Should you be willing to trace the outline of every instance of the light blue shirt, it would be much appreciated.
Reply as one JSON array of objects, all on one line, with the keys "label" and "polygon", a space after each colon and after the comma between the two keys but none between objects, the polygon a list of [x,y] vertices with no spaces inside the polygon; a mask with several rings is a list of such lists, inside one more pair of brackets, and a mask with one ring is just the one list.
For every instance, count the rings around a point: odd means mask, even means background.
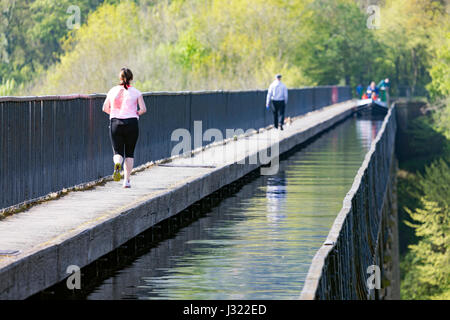
[{"label": "light blue shirt", "polygon": [[272,83],[269,87],[266,102],[266,106],[268,106],[269,105],[271,100],[282,101],[284,100],[287,105],[288,99],[288,92],[287,88],[280,80],[276,79]]}]

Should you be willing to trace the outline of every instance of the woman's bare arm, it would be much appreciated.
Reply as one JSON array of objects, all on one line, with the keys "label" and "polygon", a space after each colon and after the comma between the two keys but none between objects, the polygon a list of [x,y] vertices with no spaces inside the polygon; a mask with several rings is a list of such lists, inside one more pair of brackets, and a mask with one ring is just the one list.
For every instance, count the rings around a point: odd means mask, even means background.
[{"label": "woman's bare arm", "polygon": [[109,97],[107,97],[104,102],[102,110],[104,110],[102,111],[108,114],[110,114],[110,104]]},{"label": "woman's bare arm", "polygon": [[140,95],[138,99],[139,109],[138,114],[139,116],[142,115],[147,112],[147,109],[142,95]]}]

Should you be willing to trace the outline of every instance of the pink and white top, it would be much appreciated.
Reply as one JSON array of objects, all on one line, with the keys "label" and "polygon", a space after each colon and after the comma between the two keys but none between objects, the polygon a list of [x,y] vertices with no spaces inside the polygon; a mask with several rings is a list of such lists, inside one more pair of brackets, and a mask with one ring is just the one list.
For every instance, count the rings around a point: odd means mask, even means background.
[{"label": "pink and white top", "polygon": [[134,118],[139,118],[138,111],[137,112],[138,99],[141,95],[141,92],[137,89],[131,86],[129,86],[127,91],[122,85],[119,85],[114,87],[108,92],[107,97],[110,103],[110,119],[115,118],[121,119]]}]

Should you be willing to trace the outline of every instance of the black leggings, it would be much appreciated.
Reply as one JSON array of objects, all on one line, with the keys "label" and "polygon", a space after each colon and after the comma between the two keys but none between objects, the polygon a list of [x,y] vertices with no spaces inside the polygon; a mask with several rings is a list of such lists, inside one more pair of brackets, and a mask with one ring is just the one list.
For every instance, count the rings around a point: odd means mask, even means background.
[{"label": "black leggings", "polygon": [[138,119],[136,118],[120,119],[116,118],[112,118],[110,122],[110,136],[114,153],[115,155],[118,154],[125,158],[134,158],[134,151],[137,141],[139,134]]}]

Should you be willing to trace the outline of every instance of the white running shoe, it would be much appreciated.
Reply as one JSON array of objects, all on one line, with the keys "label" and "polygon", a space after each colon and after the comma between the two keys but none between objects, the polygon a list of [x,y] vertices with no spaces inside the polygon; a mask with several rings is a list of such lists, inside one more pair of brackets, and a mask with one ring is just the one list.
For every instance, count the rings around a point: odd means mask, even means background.
[{"label": "white running shoe", "polygon": [[131,188],[131,185],[129,180],[124,180],[123,185],[124,188]]}]

